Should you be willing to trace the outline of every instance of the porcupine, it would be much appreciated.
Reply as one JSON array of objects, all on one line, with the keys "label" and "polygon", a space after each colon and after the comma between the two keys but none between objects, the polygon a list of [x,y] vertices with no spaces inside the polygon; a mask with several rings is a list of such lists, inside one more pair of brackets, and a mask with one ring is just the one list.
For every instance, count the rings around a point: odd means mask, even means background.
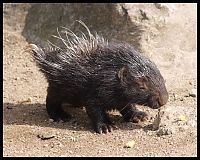
[{"label": "porcupine", "polygon": [[[114,123],[110,120],[109,115],[107,111],[115,109],[119,111],[125,121],[137,122],[146,120],[148,116],[145,112],[139,111],[136,107],[136,105],[144,105],[154,109],[159,108],[168,102],[168,94],[163,77],[154,62],[140,53],[131,45],[124,42],[109,42],[97,34],[93,36],[86,25],[82,22],[79,22],[87,29],[88,35],[87,37],[83,32],[79,37],[70,30],[68,28],[66,34],[67,39],[63,39],[59,33],[57,37],[64,43],[65,47],[60,48],[52,44],[50,48],[41,48],[33,44],[31,44],[33,55],[40,69],[43,73],[48,81],[48,85],[46,103],[46,108],[49,115],[55,122],[60,120],[67,121],[71,118],[70,114],[63,110],[62,104],[67,102],[67,106],[85,106],[88,115],[93,125],[94,129],[97,133],[104,133],[111,132],[115,127]],[[71,35],[71,39],[67,38]]]}]

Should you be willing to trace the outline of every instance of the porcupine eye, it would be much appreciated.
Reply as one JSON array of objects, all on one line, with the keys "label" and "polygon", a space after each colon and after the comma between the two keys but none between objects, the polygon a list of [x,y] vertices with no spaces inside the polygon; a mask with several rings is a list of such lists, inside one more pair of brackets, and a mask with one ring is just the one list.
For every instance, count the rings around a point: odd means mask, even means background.
[{"label": "porcupine eye", "polygon": [[141,90],[145,90],[147,89],[143,86],[140,86],[139,89]]},{"label": "porcupine eye", "polygon": [[148,85],[149,87],[149,83],[148,80],[146,76],[142,76],[137,78],[136,77],[135,81],[138,85],[138,89],[141,91],[147,91],[149,89]]}]

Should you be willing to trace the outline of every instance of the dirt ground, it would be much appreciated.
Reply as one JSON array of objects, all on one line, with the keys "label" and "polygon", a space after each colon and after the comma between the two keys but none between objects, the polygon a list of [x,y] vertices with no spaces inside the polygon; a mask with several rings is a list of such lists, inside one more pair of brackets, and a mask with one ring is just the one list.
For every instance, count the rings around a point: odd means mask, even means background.
[{"label": "dirt ground", "polygon": [[[116,123],[118,129],[108,134],[97,134],[92,130],[90,122],[86,114],[84,109],[71,109],[74,117],[71,121],[65,123],[61,122],[57,123],[50,120],[46,111],[45,104],[47,83],[44,77],[39,71],[29,53],[23,51],[28,43],[18,30],[13,29],[12,25],[4,21],[3,36],[3,156],[7,157],[14,156],[112,156],[188,156],[197,157],[197,98],[196,89],[197,85],[196,56],[196,4],[189,5],[183,4],[173,8],[176,13],[169,16],[167,21],[168,25],[165,29],[165,32],[160,31],[159,35],[145,42],[145,34],[144,32],[142,46],[144,51],[148,51],[150,58],[157,64],[166,80],[166,85],[168,89],[170,97],[168,103],[161,109],[164,113],[161,121],[170,132],[169,134],[159,136],[157,131],[151,130],[149,126],[152,124],[157,114],[157,110],[153,110],[147,107],[137,106],[151,115],[153,118],[146,122],[136,123],[125,123],[121,121],[121,117],[117,111],[110,112],[112,120]],[[133,140],[136,144],[130,148],[124,147],[126,143]],[[153,53],[163,53],[161,56]],[[166,32],[169,30],[174,30],[171,32]]]}]

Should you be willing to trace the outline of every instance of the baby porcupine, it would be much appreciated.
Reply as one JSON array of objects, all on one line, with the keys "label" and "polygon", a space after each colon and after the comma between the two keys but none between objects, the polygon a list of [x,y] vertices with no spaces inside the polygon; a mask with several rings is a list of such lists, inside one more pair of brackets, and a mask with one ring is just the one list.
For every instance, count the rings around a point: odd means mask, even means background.
[{"label": "baby porcupine", "polygon": [[[125,121],[137,122],[147,118],[147,114],[136,109],[135,104],[148,106],[154,109],[156,109],[167,103],[168,99],[168,93],[166,89],[164,80],[160,72],[154,63],[147,58],[136,51],[133,46],[126,43],[107,42],[101,37],[97,35],[92,35],[87,27],[84,23],[80,22],[88,31],[88,36],[82,33],[79,37],[68,29],[66,33],[67,38],[63,39],[58,32],[58,38],[64,43],[65,47],[60,48],[52,44],[52,47],[47,49],[41,48],[33,44],[31,44],[33,55],[40,69],[44,74],[48,82],[46,105],[47,111],[50,117],[56,121],[61,120],[65,121],[69,120],[71,116],[62,109],[62,104],[67,102],[67,106],[85,106],[87,113],[93,124],[95,132],[102,133],[112,132],[111,131],[114,125],[109,118],[107,111],[114,109],[119,110]],[[67,37],[70,36],[71,40]]]}]

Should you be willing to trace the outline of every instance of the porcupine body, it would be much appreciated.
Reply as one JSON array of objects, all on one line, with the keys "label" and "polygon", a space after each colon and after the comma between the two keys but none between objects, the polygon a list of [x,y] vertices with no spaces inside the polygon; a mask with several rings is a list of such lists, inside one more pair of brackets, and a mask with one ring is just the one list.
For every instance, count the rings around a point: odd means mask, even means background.
[{"label": "porcupine body", "polygon": [[61,119],[61,120],[65,121],[69,120],[71,116],[62,109],[62,104],[67,102],[67,106],[86,106],[86,111],[93,124],[94,130],[99,133],[106,133],[111,131],[115,126],[110,120],[107,111],[114,109],[119,110],[125,121],[137,122],[147,118],[147,114],[136,109],[135,104],[145,105],[155,109],[156,109],[167,103],[168,97],[168,93],[166,89],[164,80],[160,72],[156,66],[152,61],[135,50],[134,47],[126,43],[112,42],[108,42],[96,34],[94,37],[88,29],[89,38],[83,33],[81,37],[77,37],[73,32],[70,32],[71,40],[63,39],[59,34],[59,37],[66,46],[62,48],[55,46],[48,49],[41,48],[35,45],[32,45],[33,55],[40,69],[44,74],[48,82],[46,105],[47,111],[50,117],[56,121]]}]

